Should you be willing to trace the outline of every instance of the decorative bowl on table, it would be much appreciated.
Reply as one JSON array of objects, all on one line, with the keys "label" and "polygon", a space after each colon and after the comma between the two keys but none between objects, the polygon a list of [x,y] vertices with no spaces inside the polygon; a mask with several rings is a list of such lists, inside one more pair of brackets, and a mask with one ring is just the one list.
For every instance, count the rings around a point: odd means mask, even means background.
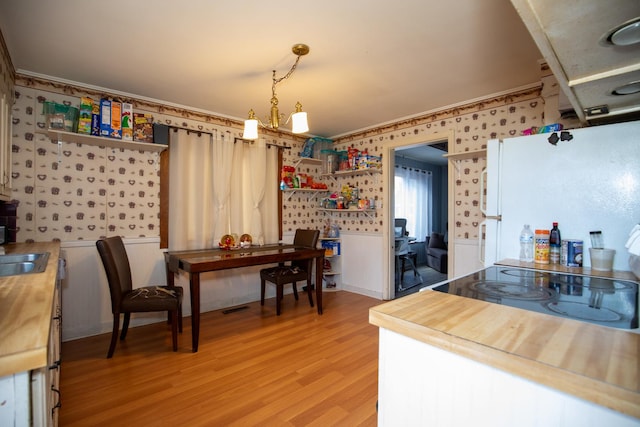
[{"label": "decorative bowl on table", "polygon": [[247,248],[251,246],[252,244],[252,239],[251,235],[247,234],[243,234],[240,238],[240,240],[239,244],[241,248]]},{"label": "decorative bowl on table", "polygon": [[220,240],[219,245],[220,249],[229,250],[234,249],[236,246],[236,240],[234,236],[229,234],[225,234]]}]

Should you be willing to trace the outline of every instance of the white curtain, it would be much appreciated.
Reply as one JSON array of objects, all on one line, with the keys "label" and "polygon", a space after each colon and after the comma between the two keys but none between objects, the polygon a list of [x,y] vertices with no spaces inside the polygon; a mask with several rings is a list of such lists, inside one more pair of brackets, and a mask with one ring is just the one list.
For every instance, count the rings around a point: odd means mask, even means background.
[{"label": "white curtain", "polygon": [[424,240],[426,236],[430,235],[433,226],[432,221],[432,176],[431,172],[413,168],[409,168],[401,166],[396,166],[395,171],[394,192],[395,218],[407,218],[407,224],[406,228],[410,235],[420,241]]},{"label": "white curtain", "polygon": [[233,141],[228,132],[213,136],[182,130],[172,130],[170,135],[169,250],[180,250],[216,247],[223,234],[251,234],[254,244],[265,243],[274,243],[278,241],[278,188],[277,183],[278,148],[267,147],[264,141],[253,144]]},{"label": "white curtain", "polygon": [[230,202],[231,182],[233,166],[233,157],[235,145],[232,140],[229,132],[221,132],[219,138],[215,138],[213,145],[213,156],[212,161],[215,166],[213,169],[213,196],[215,213],[212,217],[213,223],[213,230],[212,239],[214,244],[217,244],[223,235],[231,233],[230,214]]},{"label": "white curtain", "polygon": [[246,233],[252,236],[254,243],[276,243],[278,239],[278,206],[277,202],[278,190],[277,171],[278,159],[278,149],[270,147],[262,140],[250,143],[236,143],[234,147],[233,163],[238,167],[233,167],[231,182],[230,202],[231,208],[230,217],[231,231],[239,235]]},{"label": "white curtain", "polygon": [[169,241],[168,245],[170,250],[181,250],[211,247],[213,243],[212,239],[214,210],[213,199],[213,164],[212,160],[213,148],[211,135],[185,130],[171,129],[169,149],[170,156],[169,177],[170,182],[169,197],[169,227],[168,231]]}]

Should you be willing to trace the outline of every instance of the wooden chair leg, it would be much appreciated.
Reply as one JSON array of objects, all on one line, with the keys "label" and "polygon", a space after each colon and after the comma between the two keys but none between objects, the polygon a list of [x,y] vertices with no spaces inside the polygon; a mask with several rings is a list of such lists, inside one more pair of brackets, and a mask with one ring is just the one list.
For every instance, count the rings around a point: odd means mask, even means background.
[{"label": "wooden chair leg", "polygon": [[265,280],[263,279],[261,279],[261,305],[264,305],[265,293]]},{"label": "wooden chair leg", "polygon": [[172,343],[173,351],[176,352],[177,350],[177,339],[178,327],[177,310],[175,311],[171,311],[170,310],[169,315],[171,318],[172,339]]},{"label": "wooden chair leg", "polygon": [[112,335],[110,344],[107,355],[107,358],[111,358],[113,355],[115,348],[117,340],[118,332],[119,328],[120,314],[118,313],[114,313],[113,316],[113,324]]},{"label": "wooden chair leg", "polygon": [[294,282],[292,284],[295,300],[296,300],[300,299],[298,297],[297,284],[298,283]]},{"label": "wooden chair leg", "polygon": [[283,296],[283,285],[281,284],[276,284],[276,294],[277,292],[276,299],[276,312],[278,316],[280,315],[281,311],[281,303]]},{"label": "wooden chair leg", "polygon": [[120,340],[124,340],[126,337],[128,330],[130,319],[130,314],[131,313],[128,312],[124,313],[124,318],[123,325],[120,337]]},{"label": "wooden chair leg", "polygon": [[182,309],[182,304],[179,304],[178,311],[178,329],[181,334],[183,332],[183,328]]}]

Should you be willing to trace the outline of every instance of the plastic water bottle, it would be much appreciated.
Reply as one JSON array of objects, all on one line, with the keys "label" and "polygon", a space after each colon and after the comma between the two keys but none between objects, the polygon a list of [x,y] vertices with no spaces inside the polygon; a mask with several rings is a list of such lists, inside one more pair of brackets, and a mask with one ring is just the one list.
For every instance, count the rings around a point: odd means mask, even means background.
[{"label": "plastic water bottle", "polygon": [[525,262],[533,262],[533,257],[534,235],[530,228],[529,224],[525,224],[523,229],[520,235],[520,253],[519,260]]}]

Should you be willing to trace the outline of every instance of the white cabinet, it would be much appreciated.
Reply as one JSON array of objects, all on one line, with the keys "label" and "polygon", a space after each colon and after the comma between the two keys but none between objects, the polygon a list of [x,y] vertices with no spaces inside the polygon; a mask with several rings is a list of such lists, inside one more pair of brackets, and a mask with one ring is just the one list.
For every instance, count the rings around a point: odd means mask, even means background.
[{"label": "white cabinet", "polygon": [[57,281],[55,289],[47,355],[47,365],[31,372],[32,426],[58,426],[58,414],[60,406],[60,371],[61,355],[60,351],[61,343],[61,311],[60,282]]},{"label": "white cabinet", "polygon": [[323,291],[333,291],[341,289],[341,245],[340,238],[327,238],[323,237],[319,239],[321,247],[325,249],[325,268],[323,271]]},{"label": "white cabinet", "polygon": [[11,110],[11,99],[8,93],[2,93],[0,99],[0,200],[8,201],[11,197]]},{"label": "white cabinet", "polygon": [[60,376],[61,316],[60,285],[57,281],[55,289],[47,352],[47,365],[31,371],[20,372],[0,378],[0,426],[15,426],[54,427],[58,425],[58,411],[60,407]]}]

